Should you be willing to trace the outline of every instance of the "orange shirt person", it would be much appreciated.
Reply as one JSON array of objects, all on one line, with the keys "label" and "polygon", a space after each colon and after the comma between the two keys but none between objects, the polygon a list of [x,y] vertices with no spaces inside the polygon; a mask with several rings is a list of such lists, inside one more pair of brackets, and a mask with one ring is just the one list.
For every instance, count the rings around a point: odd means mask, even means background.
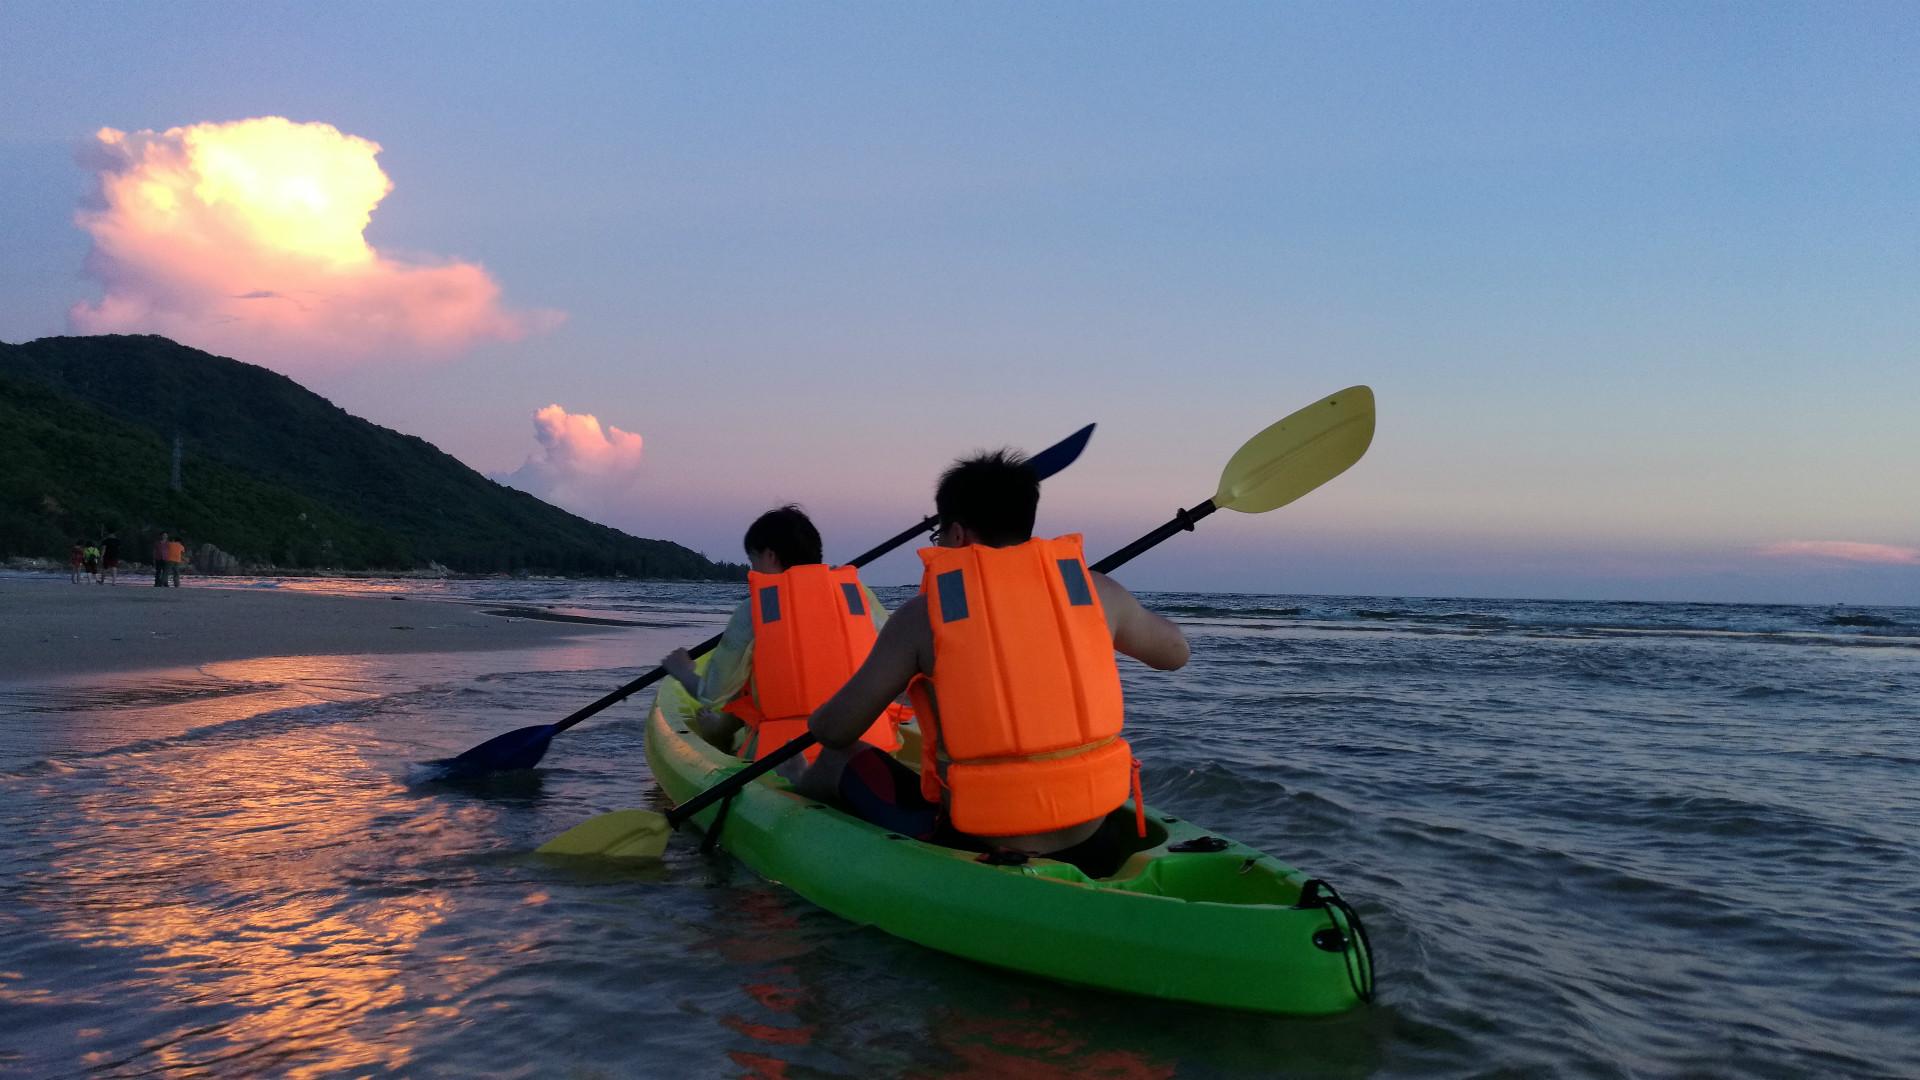
[{"label": "orange shirt person", "polygon": [[[923,550],[923,592],[894,612],[859,671],[810,717],[809,727],[826,749],[800,780],[804,795],[834,801],[892,831],[949,844],[1059,858],[1108,873],[1124,853],[1124,840],[1102,825],[1128,797],[1133,761],[1121,734],[1121,702],[1115,650],[1162,671],[1182,668],[1190,656],[1187,642],[1176,624],[1147,610],[1120,584],[1087,570],[1076,535],[1039,541],[1032,537],[1039,481],[1022,457],[1004,451],[960,461],[943,475],[936,493],[936,547]],[[921,714],[924,755],[920,775],[858,739],[873,717],[910,686]]]},{"label": "orange shirt person", "polygon": [[174,587],[179,587],[180,568],[186,557],[186,545],[178,539],[171,539],[166,544],[166,558],[170,584]]}]

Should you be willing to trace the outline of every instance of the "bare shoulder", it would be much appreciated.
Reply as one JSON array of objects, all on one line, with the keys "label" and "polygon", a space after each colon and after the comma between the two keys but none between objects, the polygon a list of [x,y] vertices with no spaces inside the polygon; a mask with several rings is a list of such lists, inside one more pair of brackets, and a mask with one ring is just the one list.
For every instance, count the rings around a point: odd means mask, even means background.
[{"label": "bare shoulder", "polygon": [[1139,607],[1139,602],[1130,591],[1103,573],[1091,572],[1092,581],[1104,607],[1111,611],[1117,607],[1123,610]]},{"label": "bare shoulder", "polygon": [[897,607],[889,618],[875,646],[876,650],[883,648],[911,657],[915,668],[922,671],[930,671],[932,652],[932,633],[928,607],[925,596],[917,594]]}]

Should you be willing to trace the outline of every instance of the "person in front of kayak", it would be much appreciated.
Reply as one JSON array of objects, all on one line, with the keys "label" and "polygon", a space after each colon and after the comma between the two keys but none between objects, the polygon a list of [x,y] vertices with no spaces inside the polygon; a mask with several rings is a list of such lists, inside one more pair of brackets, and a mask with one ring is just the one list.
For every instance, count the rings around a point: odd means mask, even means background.
[{"label": "person in front of kayak", "polygon": [[[660,664],[699,701],[699,733],[716,746],[732,750],[743,727],[751,736],[744,751],[757,760],[805,732],[809,713],[842,685],[867,654],[887,616],[853,568],[824,566],[820,533],[798,506],[786,505],[759,516],[748,529],[742,542],[750,563],[749,597],[735,610],[703,673],[685,649],[677,649]],[[865,736],[883,747],[898,748],[897,712],[890,712],[872,724]]]},{"label": "person in front of kayak", "polygon": [[[1123,707],[1115,650],[1162,671],[1182,668],[1189,658],[1188,644],[1176,624],[1145,609],[1127,589],[1086,567],[1079,535],[1033,538],[1039,479],[1021,456],[1002,450],[959,461],[941,477],[936,494],[935,547],[920,550],[924,571],[920,595],[902,604],[885,625],[864,664],[810,718],[809,727],[826,749],[800,780],[801,791],[901,834],[960,847],[1041,855],[1075,863],[1103,877],[1128,851],[1127,838],[1103,826],[1110,813],[1138,792],[1137,765],[1121,732]],[[877,715],[904,690],[912,695],[922,728],[922,767],[919,774],[859,737]]]}]

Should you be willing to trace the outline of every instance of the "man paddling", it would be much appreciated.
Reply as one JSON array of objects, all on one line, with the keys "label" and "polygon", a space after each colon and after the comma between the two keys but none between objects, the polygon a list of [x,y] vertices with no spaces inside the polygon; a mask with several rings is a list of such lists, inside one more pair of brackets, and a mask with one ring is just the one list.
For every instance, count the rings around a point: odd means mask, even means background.
[{"label": "man paddling", "polygon": [[[819,530],[799,507],[789,504],[761,515],[748,529],[742,542],[750,562],[749,596],[733,614],[702,675],[685,649],[677,649],[660,664],[702,704],[697,719],[701,735],[718,747],[730,750],[743,726],[751,731],[750,757],[760,759],[805,732],[808,714],[835,691],[864,659],[887,616],[851,567],[824,566]],[[900,745],[894,716],[883,714],[865,735],[876,744],[892,748]]]},{"label": "man paddling", "polygon": [[[936,494],[935,547],[920,550],[925,569],[921,593],[892,614],[862,666],[811,716],[808,727],[826,749],[801,778],[800,790],[811,797],[838,802],[863,818],[897,832],[941,843],[1059,858],[1104,876],[1125,856],[1125,838],[1101,827],[1109,814],[1138,792],[1133,758],[1120,733],[1122,703],[1115,649],[1161,671],[1181,668],[1190,654],[1179,627],[1146,609],[1122,586],[1087,569],[1078,535],[1033,539],[1039,482],[1022,457],[1002,450],[958,462],[941,477]],[[917,776],[885,751],[860,741],[861,732],[902,692],[912,693],[922,726],[922,771]]]}]

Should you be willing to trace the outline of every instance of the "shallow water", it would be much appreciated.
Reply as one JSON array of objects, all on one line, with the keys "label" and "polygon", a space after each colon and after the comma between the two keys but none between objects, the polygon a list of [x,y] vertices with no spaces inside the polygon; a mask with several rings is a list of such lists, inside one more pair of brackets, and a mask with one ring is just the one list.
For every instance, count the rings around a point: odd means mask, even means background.
[{"label": "shallow water", "polygon": [[589,815],[649,798],[641,741],[644,696],[562,737],[539,770],[476,789],[417,784],[415,765],[525,724],[549,721],[626,680],[666,650],[713,633],[739,587],[519,580],[445,583],[251,583],[254,587],[373,588],[495,603],[535,603],[648,623],[526,653],[262,659],[173,672],[0,688],[0,1072],[25,1076],[188,1074],[984,1076],[1920,1075],[1920,610],[1155,595],[1194,639],[1195,663],[1171,676],[1127,668],[1130,727],[1153,803],[1334,881],[1367,919],[1379,960],[1380,1001],[1344,1017],[1306,1021],[1147,1003],[991,971],[852,926],[686,841],[655,866],[582,868],[546,863],[531,849]]}]

